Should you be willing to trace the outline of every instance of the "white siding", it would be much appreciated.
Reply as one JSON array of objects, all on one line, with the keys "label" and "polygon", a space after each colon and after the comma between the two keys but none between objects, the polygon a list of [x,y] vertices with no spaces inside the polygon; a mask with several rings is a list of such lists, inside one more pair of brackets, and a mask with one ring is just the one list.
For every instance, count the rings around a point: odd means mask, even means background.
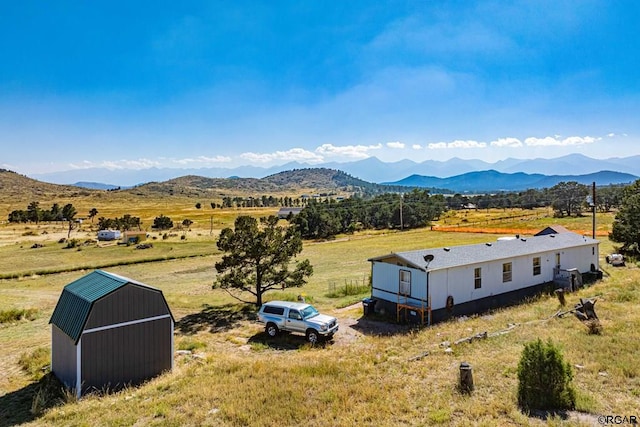
[{"label": "white siding", "polygon": [[372,295],[373,297],[397,303],[400,277],[400,270],[411,271],[411,298],[426,300],[427,296],[426,283],[426,273],[418,269],[381,262],[374,262],[372,268]]},{"label": "white siding", "polygon": [[[550,282],[554,280],[554,269],[556,265],[556,253],[560,252],[561,268],[576,268],[581,272],[590,272],[592,263],[598,269],[598,245],[592,245],[533,254],[452,268],[429,271],[427,284],[427,273],[417,269],[384,262],[373,262],[372,269],[373,297],[396,303],[399,283],[399,273],[401,269],[411,271],[412,276],[411,297],[427,299],[426,291],[427,287],[431,298],[431,308],[435,310],[445,308],[447,297],[452,295],[455,305]],[[512,263],[512,279],[508,282],[503,282],[503,263]],[[474,268],[481,268],[481,288],[475,290],[474,279]],[[533,261],[535,257],[540,257],[540,274],[534,276]]]}]

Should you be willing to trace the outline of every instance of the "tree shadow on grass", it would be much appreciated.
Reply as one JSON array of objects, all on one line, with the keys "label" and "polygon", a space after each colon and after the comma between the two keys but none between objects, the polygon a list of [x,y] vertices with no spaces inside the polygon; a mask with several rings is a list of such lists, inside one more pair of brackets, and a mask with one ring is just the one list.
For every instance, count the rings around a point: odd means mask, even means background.
[{"label": "tree shadow on grass", "polygon": [[252,336],[247,342],[251,345],[257,345],[276,350],[297,350],[305,347],[324,348],[332,343],[334,339],[328,340],[322,339],[313,346],[309,343],[304,335],[292,334],[285,332],[281,332],[275,337],[271,337],[263,331]]},{"label": "tree shadow on grass", "polygon": [[43,378],[20,389],[6,394],[0,397],[0,427],[5,427],[19,425],[36,420],[49,409],[65,404],[65,398],[64,387],[53,374],[47,373]]},{"label": "tree shadow on grass", "polygon": [[204,330],[208,330],[212,333],[223,332],[231,329],[244,320],[256,320],[256,310],[255,306],[248,304],[228,304],[220,306],[214,306],[206,305],[200,312],[187,315],[176,322],[175,327],[182,333],[186,335],[191,335]]}]

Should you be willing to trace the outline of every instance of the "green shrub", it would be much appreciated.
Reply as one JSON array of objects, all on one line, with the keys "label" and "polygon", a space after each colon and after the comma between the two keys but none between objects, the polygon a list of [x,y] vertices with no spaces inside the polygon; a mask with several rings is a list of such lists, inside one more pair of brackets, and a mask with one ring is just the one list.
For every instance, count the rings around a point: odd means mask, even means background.
[{"label": "green shrub", "polygon": [[37,314],[38,310],[33,308],[27,309],[12,309],[0,311],[0,323],[10,323],[22,320],[23,319],[29,320],[31,321],[35,319]]},{"label": "green shrub", "polygon": [[570,365],[564,362],[561,351],[550,340],[545,344],[539,338],[537,341],[526,343],[518,365],[518,404],[523,410],[538,409],[548,410],[559,409],[575,409],[575,391],[572,387],[571,382],[573,375]]},{"label": "green shrub", "polygon": [[178,344],[178,350],[187,350],[192,351],[192,352],[197,350],[206,348],[206,343],[188,339],[187,339],[180,341]]},{"label": "green shrub", "polygon": [[51,353],[49,348],[41,347],[31,352],[30,354],[26,353],[22,354],[18,362],[19,366],[35,381],[39,380],[47,373],[50,368]]},{"label": "green shrub", "polygon": [[79,246],[80,242],[76,239],[70,239],[72,240],[68,240],[67,243],[65,247],[67,249],[75,248]]}]

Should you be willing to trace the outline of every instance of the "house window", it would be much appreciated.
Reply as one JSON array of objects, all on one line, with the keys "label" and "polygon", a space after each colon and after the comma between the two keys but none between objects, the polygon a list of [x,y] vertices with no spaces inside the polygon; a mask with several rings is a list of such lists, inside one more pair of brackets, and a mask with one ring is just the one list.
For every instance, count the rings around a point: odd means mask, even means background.
[{"label": "house window", "polygon": [[474,288],[476,289],[480,289],[481,287],[481,268],[475,268],[474,271]]},{"label": "house window", "polygon": [[512,281],[512,263],[508,262],[510,263],[504,263],[503,266],[503,282],[508,282]]},{"label": "house window", "polygon": [[561,264],[560,263],[561,258],[560,257],[560,253],[556,253],[555,255],[556,263],[556,268],[559,269],[560,269]]},{"label": "house window", "polygon": [[411,293],[411,272],[406,270],[399,270],[399,294],[402,295],[409,296]]},{"label": "house window", "polygon": [[539,257],[534,257],[533,260],[533,275],[540,275],[541,273],[541,258]]}]

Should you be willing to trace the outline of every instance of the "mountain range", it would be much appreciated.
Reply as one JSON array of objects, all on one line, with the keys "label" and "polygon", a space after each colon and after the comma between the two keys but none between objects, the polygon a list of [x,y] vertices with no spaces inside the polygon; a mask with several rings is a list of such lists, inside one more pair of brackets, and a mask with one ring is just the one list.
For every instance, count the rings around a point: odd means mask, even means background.
[{"label": "mountain range", "polygon": [[293,162],[267,168],[252,166],[242,166],[234,168],[151,168],[138,170],[124,169],[89,168],[29,175],[30,177],[46,182],[61,184],[70,184],[93,188],[128,187],[153,181],[160,182],[183,176],[191,175],[214,178],[242,177],[247,178],[263,178],[284,171],[297,169],[322,168],[341,170],[352,176],[371,183],[397,182],[414,175],[442,178],[452,177],[472,172],[491,170],[508,174],[516,173],[577,176],[590,174],[602,171],[614,171],[640,177],[640,156],[622,157],[615,157],[607,159],[595,159],[579,154],[549,159],[540,158],[532,159],[518,159],[510,158],[493,163],[475,159],[468,160],[455,158],[445,161],[428,160],[423,162],[415,162],[411,160],[403,160],[395,162],[384,162],[375,157],[370,157],[362,160],[341,163],[333,162],[313,165]]},{"label": "mountain range", "polygon": [[493,170],[472,172],[446,178],[442,178],[427,176],[413,175],[398,181],[385,183],[382,184],[409,187],[444,188],[460,193],[471,192],[480,193],[489,192],[512,191],[522,191],[528,189],[535,189],[550,188],[561,182],[567,182],[574,181],[588,186],[594,182],[598,185],[625,184],[635,181],[638,177],[633,175],[619,172],[605,171],[581,175],[552,175],[517,173],[504,173]]},{"label": "mountain range", "polygon": [[325,168],[304,168],[280,172],[263,178],[211,178],[194,175],[188,175],[159,182],[150,182],[129,188],[124,187],[114,192],[105,191],[105,185],[93,182],[79,183],[75,186],[46,183],[0,168],[0,189],[7,200],[12,199],[38,200],[43,194],[54,194],[72,197],[76,196],[129,194],[136,197],[176,196],[200,198],[215,198],[226,195],[296,194],[377,194],[389,192],[403,192],[416,187],[427,188],[433,193],[480,193],[506,191],[521,191],[531,188],[549,188],[563,181],[575,181],[589,186],[593,182],[600,186],[612,184],[626,184],[638,179],[634,175],[617,172],[603,171],[591,174],[577,175],[552,175],[517,173],[509,174],[493,170],[471,172],[447,178],[413,175],[398,181],[379,184],[358,179],[342,171]]}]

